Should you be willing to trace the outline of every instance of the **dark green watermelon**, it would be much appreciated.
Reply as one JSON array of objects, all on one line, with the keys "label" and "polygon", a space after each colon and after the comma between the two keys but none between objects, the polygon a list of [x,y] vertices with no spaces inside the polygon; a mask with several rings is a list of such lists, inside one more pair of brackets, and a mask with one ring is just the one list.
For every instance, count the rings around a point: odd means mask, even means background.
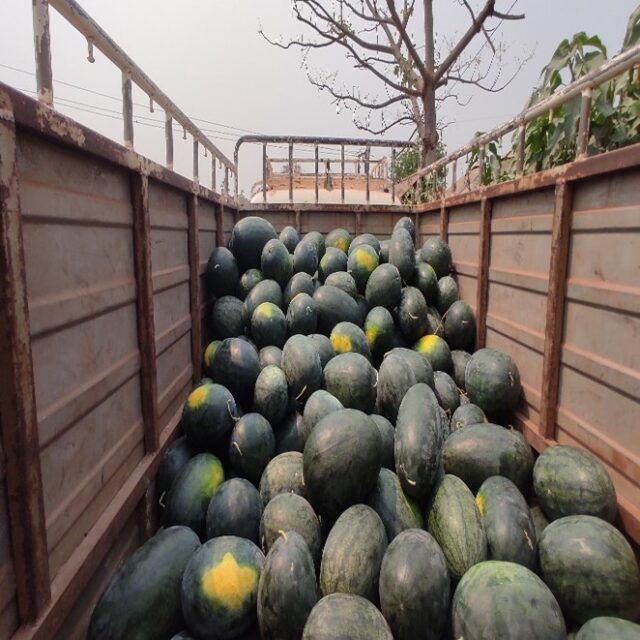
[{"label": "dark green watermelon", "polygon": [[229,447],[229,458],[234,472],[241,477],[245,477],[251,482],[257,485],[267,464],[275,454],[276,446],[274,433],[268,420],[259,413],[245,413],[236,423],[232,432]]},{"label": "dark green watermelon", "polygon": [[262,348],[266,346],[276,346],[280,348],[284,345],[287,335],[287,321],[284,314],[280,308],[271,302],[263,302],[254,311],[251,318],[251,334],[258,348]]},{"label": "dark green watermelon", "polygon": [[292,395],[299,403],[304,404],[309,396],[315,391],[321,387],[323,378],[319,355],[312,341],[307,336],[295,335],[288,339],[283,349],[282,366]]},{"label": "dark green watermelon", "polygon": [[427,239],[424,243],[421,250],[422,261],[432,266],[438,278],[448,275],[452,269],[452,257],[449,245],[436,235]]},{"label": "dark green watermelon", "polygon": [[520,433],[492,424],[488,423],[468,426],[453,432],[446,440],[443,450],[443,461],[445,472],[460,477],[475,493],[486,479],[494,475],[501,475],[513,481],[521,491],[526,492],[531,482],[534,459],[531,447]]},{"label": "dark green watermelon", "polygon": [[427,310],[427,334],[433,334],[441,338],[445,337],[444,336],[444,325],[442,317],[436,308],[428,305]]},{"label": "dark green watermelon", "polygon": [[446,473],[438,483],[432,494],[427,519],[429,532],[436,540],[444,553],[452,579],[456,583],[474,564],[487,560],[487,544],[486,537],[476,505],[473,494],[460,478]]},{"label": "dark green watermelon", "polygon": [[367,245],[373,248],[378,256],[380,252],[380,243],[376,237],[376,236],[370,233],[364,233],[355,237],[352,241],[349,247],[348,255],[350,256],[356,248],[361,247],[359,246]]},{"label": "dark green watermelon", "polygon": [[544,514],[544,513],[539,505],[534,505],[530,507],[530,512],[531,516],[535,529],[536,535],[536,539],[540,540],[543,531],[549,524],[549,522]]},{"label": "dark green watermelon", "polygon": [[238,265],[234,256],[231,251],[224,247],[215,247],[208,260],[206,271],[206,281],[210,293],[217,298],[229,295],[235,295],[238,291],[240,280]]},{"label": "dark green watermelon", "polygon": [[168,638],[183,627],[181,611],[180,586],[182,575],[191,557],[200,545],[197,535],[187,527],[176,526],[163,529],[151,538],[132,554],[117,571],[100,597],[91,616],[87,636],[88,640],[120,640],[124,638],[138,638],[142,640],[152,640],[156,638]]},{"label": "dark green watermelon", "polygon": [[366,289],[366,285],[372,273],[379,265],[378,253],[375,248],[368,244],[362,244],[348,254],[347,271],[353,278],[359,292],[364,293]]},{"label": "dark green watermelon", "polygon": [[298,232],[294,227],[290,226],[285,226],[282,230],[279,235],[279,239],[286,247],[289,252],[293,253],[300,240]]},{"label": "dark green watermelon", "polygon": [[381,415],[371,414],[370,417],[377,424],[382,440],[382,466],[392,470],[395,468],[394,453],[395,427],[390,423],[388,419]]},{"label": "dark green watermelon", "polygon": [[169,490],[175,479],[188,461],[196,455],[197,451],[186,436],[181,436],[168,446],[161,460],[156,478],[156,488],[157,494],[161,496]]},{"label": "dark green watermelon", "polygon": [[635,621],[640,613],[640,570],[632,549],[622,533],[602,519],[587,515],[561,517],[546,527],[539,541],[539,555],[540,575],[555,595],[566,616],[579,624],[599,616],[613,616]]},{"label": "dark green watermelon", "polygon": [[613,523],[617,511],[615,490],[611,478],[602,464],[590,452],[570,446],[560,446],[548,447],[537,459],[533,471],[533,488],[543,510],[551,520],[570,515],[593,515]]},{"label": "dark green watermelon", "polygon": [[225,386],[218,384],[205,384],[196,388],[188,397],[183,407],[182,418],[182,424],[185,434],[194,447],[199,450],[216,450],[225,443],[233,427],[237,412],[236,404],[232,394]]},{"label": "dark green watermelon", "polygon": [[465,372],[467,364],[471,358],[471,354],[462,350],[451,350],[452,370],[451,374],[458,388],[463,391],[466,389],[465,382]]},{"label": "dark green watermelon", "polygon": [[332,230],[328,233],[325,239],[325,247],[327,248],[332,247],[338,249],[346,254],[348,252],[352,239],[351,235],[345,228],[340,228]]},{"label": "dark green watermelon", "polygon": [[404,283],[410,284],[413,278],[415,269],[415,252],[413,240],[410,233],[405,228],[397,228],[393,233],[389,245],[389,263],[396,266]]},{"label": "dark green watermelon", "polygon": [[310,612],[317,601],[316,577],[313,560],[305,540],[295,531],[282,531],[271,547],[259,580],[257,612],[262,640],[299,640]]},{"label": "dark green watermelon", "polygon": [[217,340],[212,340],[206,347],[203,354],[203,358],[204,370],[206,373],[210,373],[214,355],[217,349],[221,342]]},{"label": "dark green watermelon", "polygon": [[428,496],[438,476],[441,460],[444,431],[436,397],[430,386],[419,382],[407,391],[400,405],[396,423],[395,450],[394,454],[397,473],[404,491],[409,495],[416,498],[423,498]]},{"label": "dark green watermelon", "polygon": [[170,489],[165,500],[164,525],[168,527],[174,525],[182,525],[190,527],[202,540],[205,536],[205,530],[206,514],[209,502],[224,479],[224,472],[221,462],[215,455],[208,453],[201,453],[192,458],[183,468]]},{"label": "dark green watermelon", "polygon": [[389,246],[390,240],[386,239],[380,242],[379,261],[380,264],[384,264],[389,262]]},{"label": "dark green watermelon", "polygon": [[395,640],[414,640],[418,638],[441,638],[446,628],[449,611],[450,580],[445,557],[437,542],[428,532],[414,528],[402,532],[391,542],[383,559],[380,576],[380,597],[381,609],[392,631]]},{"label": "dark green watermelon", "polygon": [[310,497],[310,502],[319,513],[330,520],[336,517],[350,505],[365,501],[375,484],[381,467],[381,436],[375,424],[365,413],[351,409],[343,409],[327,415],[317,423],[306,442],[303,457],[304,481]]},{"label": "dark green watermelon", "polygon": [[268,464],[262,475],[260,482],[259,489],[262,500],[265,505],[277,494],[290,492],[295,493],[308,499],[308,495],[305,484],[303,474],[303,455],[299,452],[287,452],[275,456]]},{"label": "dark green watermelon", "polygon": [[402,489],[399,479],[395,473],[387,468],[381,468],[376,485],[368,498],[367,503],[379,516],[384,525],[389,543],[399,534],[406,529],[423,528],[424,525],[419,505],[406,495]]},{"label": "dark green watermelon", "polygon": [[293,259],[285,245],[279,239],[272,239],[267,242],[264,247],[261,256],[261,268],[264,278],[275,280],[283,288],[291,277],[293,273]]},{"label": "dark green watermelon", "polygon": [[427,330],[427,305],[424,297],[420,290],[414,287],[403,287],[397,313],[399,327],[407,339],[412,342],[418,340]]},{"label": "dark green watermelon", "polygon": [[435,272],[431,266],[424,262],[417,262],[415,269],[413,281],[413,285],[421,291],[428,305],[432,306],[436,305],[438,292],[438,280]]},{"label": "dark green watermelon", "polygon": [[239,298],[244,301],[251,290],[260,282],[264,279],[262,272],[258,269],[249,269],[243,273],[240,279],[238,294]]},{"label": "dark green watermelon", "polygon": [[316,231],[310,231],[301,239],[304,241],[310,241],[316,248],[317,255],[319,261],[324,255],[326,246],[324,236],[320,232]]},{"label": "dark green watermelon", "polygon": [[454,637],[466,640],[482,640],[490,638],[512,638],[520,640],[565,640],[566,630],[562,612],[555,597],[541,579],[527,568],[515,563],[498,561],[486,561],[475,565],[465,574],[455,591],[452,606],[453,627]]},{"label": "dark green watermelon", "polygon": [[489,559],[516,562],[535,572],[537,561],[537,540],[534,524],[525,498],[512,481],[502,476],[492,476],[483,482],[476,496],[476,503],[487,537]]},{"label": "dark green watermelon", "polygon": [[601,616],[590,620],[581,627],[574,640],[601,640],[604,638],[619,640],[640,640],[640,625],[623,619],[613,617]]},{"label": "dark green watermelon", "polygon": [[355,299],[357,299],[358,291],[355,281],[351,275],[344,271],[338,271],[329,275],[325,280],[325,285],[337,287]]},{"label": "dark green watermelon", "polygon": [[270,302],[282,309],[283,301],[282,291],[278,283],[271,279],[267,279],[261,281],[252,288],[245,299],[243,309],[243,320],[246,326],[249,326],[253,313],[258,306],[265,302]]},{"label": "dark green watermelon", "polygon": [[451,430],[454,431],[473,424],[486,423],[487,421],[485,414],[478,406],[471,403],[461,405],[456,409],[451,418]]},{"label": "dark green watermelon", "polygon": [[242,314],[243,308],[243,302],[239,299],[233,296],[228,295],[217,299],[214,304],[211,318],[213,335],[216,339],[221,340],[232,337],[236,337],[244,333],[244,326]]},{"label": "dark green watermelon", "polygon": [[282,350],[275,346],[267,346],[260,349],[259,354],[259,362],[261,370],[270,365],[274,365],[281,368]]},{"label": "dark green watermelon", "polygon": [[438,294],[436,306],[440,314],[445,315],[453,304],[455,302],[459,300],[459,291],[457,283],[453,277],[449,276],[444,276],[438,280]]},{"label": "dark green watermelon", "polygon": [[479,406],[489,417],[501,414],[505,414],[515,409],[520,398],[521,388],[519,371],[514,361],[505,353],[489,348],[484,348],[475,352],[469,361],[465,370],[465,390],[471,402]]},{"label": "dark green watermelon", "polygon": [[334,247],[327,247],[324,255],[319,263],[318,270],[318,277],[320,282],[324,283],[327,277],[332,273],[342,271],[346,271],[347,265],[347,258],[346,253]]},{"label": "dark green watermelon", "polygon": [[318,318],[317,307],[315,302],[311,296],[305,293],[300,293],[293,298],[287,309],[286,319],[289,335],[299,334],[308,335],[316,332],[317,328]]},{"label": "dark green watermelon", "polygon": [[423,382],[434,388],[434,372],[428,360],[424,357],[411,349],[401,347],[397,347],[388,353],[399,356],[405,361],[407,365],[414,373],[418,382]]},{"label": "dark green watermelon", "polygon": [[182,611],[188,627],[198,638],[213,638],[224,640],[235,638],[251,627],[256,622],[256,609],[258,585],[265,558],[259,548],[249,540],[234,536],[222,536],[208,541],[193,554],[184,572],[182,580]]},{"label": "dark green watermelon", "polygon": [[315,565],[319,564],[322,545],[321,527],[317,516],[311,505],[305,498],[293,493],[280,493],[272,498],[265,507],[260,524],[260,538],[262,547],[265,554],[269,551],[282,532],[287,533],[293,530],[302,537],[307,545]]},{"label": "dark green watermelon", "polygon": [[260,373],[255,384],[253,405],[256,411],[264,416],[272,425],[277,424],[283,420],[289,408],[289,391],[288,386],[284,372],[278,366],[272,365],[267,365]]},{"label": "dark green watermelon", "polygon": [[451,349],[473,351],[475,342],[475,336],[476,330],[475,317],[471,308],[465,301],[457,300],[451,304],[446,313],[444,319],[444,336]]},{"label": "dark green watermelon", "polygon": [[413,221],[410,217],[406,216],[399,219],[395,224],[393,228],[393,234],[399,229],[405,229],[409,234],[414,243],[416,239],[416,233],[415,226]]},{"label": "dark green watermelon", "polygon": [[295,273],[287,284],[284,290],[283,299],[283,308],[286,309],[295,296],[301,293],[305,293],[312,297],[316,289],[316,283],[310,275],[306,273]]},{"label": "dark green watermelon", "polygon": [[364,356],[369,360],[371,356],[367,340],[363,330],[358,326],[349,322],[341,322],[336,324],[331,333],[330,338],[332,346],[336,355],[347,353],[357,353]]},{"label": "dark green watermelon", "polygon": [[390,349],[394,330],[394,321],[390,312],[384,307],[378,306],[370,310],[365,319],[364,326],[364,331],[371,354],[381,356]]},{"label": "dark green watermelon", "polygon": [[356,302],[357,302],[360,314],[360,321],[359,326],[363,326],[365,320],[367,315],[368,315],[369,309],[366,299],[363,295],[357,294],[355,298]]},{"label": "dark green watermelon", "polygon": [[315,605],[310,614],[304,629],[302,640],[394,640],[391,632],[381,612],[367,599],[352,594],[334,593],[323,598]]},{"label": "dark green watermelon", "polygon": [[442,371],[434,371],[434,390],[438,401],[440,405],[445,411],[449,419],[454,412],[460,405],[460,393],[453,379],[446,373]]},{"label": "dark green watermelon", "polygon": [[324,388],[340,401],[345,408],[357,409],[366,413],[372,413],[376,402],[376,386],[377,374],[367,358],[360,354],[351,352],[337,355],[327,364],[324,370]]},{"label": "dark green watermelon", "polygon": [[367,282],[365,293],[366,300],[369,308],[380,306],[392,310],[398,305],[401,296],[402,280],[397,267],[392,264],[381,264],[372,273]]},{"label": "dark green watermelon", "polygon": [[317,248],[315,244],[307,240],[303,240],[297,245],[293,254],[293,269],[296,274],[303,273],[313,276],[318,269],[319,261]]},{"label": "dark green watermelon", "polygon": [[310,433],[310,430],[304,421],[303,416],[296,411],[292,411],[275,429],[276,441],[276,450],[278,454],[293,451],[302,452],[307,439]]},{"label": "dark green watermelon", "polygon": [[233,478],[221,484],[209,503],[206,516],[206,534],[208,539],[216,537],[232,535],[248,539],[259,545],[259,531],[263,508],[262,500],[258,491],[249,481],[243,478]]},{"label": "dark green watermelon", "polygon": [[330,360],[336,355],[330,340],[329,337],[323,334],[314,333],[308,336],[317,351],[320,358],[320,362],[323,369]]},{"label": "dark green watermelon", "polygon": [[235,399],[243,406],[248,406],[253,398],[255,382],[261,370],[257,351],[252,345],[245,341],[237,338],[230,338],[223,341],[216,350],[212,366],[212,378],[215,382],[223,385],[229,389]]},{"label": "dark green watermelon", "polygon": [[341,402],[334,396],[325,390],[316,390],[310,397],[305,405],[304,412],[304,420],[309,434],[320,419],[333,412],[344,408]]},{"label": "dark green watermelon", "polygon": [[357,504],[345,510],[332,527],[323,549],[319,580],[321,593],[326,596],[332,593],[348,593],[366,598],[375,604],[378,600],[378,585],[381,563],[387,547],[387,535],[382,521],[374,510],[364,504]]},{"label": "dark green watermelon", "polygon": [[436,335],[425,335],[416,342],[414,349],[423,356],[428,359],[434,371],[441,371],[448,372],[452,370],[451,350],[445,340]]},{"label": "dark green watermelon", "polygon": [[359,307],[356,301],[349,295],[337,287],[329,286],[321,286],[314,292],[313,297],[317,305],[318,311],[318,326],[319,332],[328,336],[331,332],[336,324],[343,321],[351,322],[361,327],[363,321]]},{"label": "dark green watermelon", "polygon": [[239,220],[234,226],[229,243],[229,248],[233,253],[240,269],[243,272],[251,268],[260,268],[261,257],[262,251],[267,242],[272,239],[277,239],[277,235],[272,225],[266,220],[262,218],[250,216]]}]

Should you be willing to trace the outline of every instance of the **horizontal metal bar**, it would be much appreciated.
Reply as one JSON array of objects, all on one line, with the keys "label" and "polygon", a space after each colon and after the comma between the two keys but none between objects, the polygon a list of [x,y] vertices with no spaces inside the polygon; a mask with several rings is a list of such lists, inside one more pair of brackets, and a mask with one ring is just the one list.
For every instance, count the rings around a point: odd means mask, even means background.
[{"label": "horizontal metal bar", "polygon": [[132,81],[167,112],[199,142],[215,156],[227,168],[235,174],[235,164],[224,155],[218,148],[168,97],[138,66],[125,52],[91,17],[75,0],[49,0],[49,4],[74,27],[87,38],[109,59],[124,73],[128,74]]}]

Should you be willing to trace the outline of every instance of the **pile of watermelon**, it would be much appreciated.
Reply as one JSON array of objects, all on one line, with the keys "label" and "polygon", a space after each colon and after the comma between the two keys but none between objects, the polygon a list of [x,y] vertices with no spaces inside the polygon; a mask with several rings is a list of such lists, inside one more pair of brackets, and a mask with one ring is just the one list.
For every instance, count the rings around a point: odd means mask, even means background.
[{"label": "pile of watermelon", "polygon": [[216,247],[208,261],[207,281],[215,300],[211,317],[212,340],[203,355],[207,375],[186,399],[182,419],[183,436],[169,446],[156,477],[164,526],[121,567],[93,610],[89,639],[270,639],[277,640],[564,639],[570,631],[579,640],[602,638],[640,638],[640,574],[632,547],[614,523],[617,497],[607,471],[590,453],[568,446],[552,446],[537,458],[521,434],[509,426],[522,391],[517,366],[507,354],[489,348],[474,350],[476,330],[473,310],[459,298],[449,245],[434,236],[416,250],[414,225],[408,217],[398,221],[388,241],[366,233],[353,238],[343,229],[300,236],[289,226],[278,235],[267,220],[251,216],[236,223],[228,247]]}]

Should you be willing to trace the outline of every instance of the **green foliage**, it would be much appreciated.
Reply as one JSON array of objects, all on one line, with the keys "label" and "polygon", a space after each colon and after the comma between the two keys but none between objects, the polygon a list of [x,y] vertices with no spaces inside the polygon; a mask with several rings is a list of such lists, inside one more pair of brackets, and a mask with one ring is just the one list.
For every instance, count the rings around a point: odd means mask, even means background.
[{"label": "green foliage", "polygon": [[[403,202],[408,203],[427,202],[440,195],[446,186],[446,169],[444,167],[436,172],[435,177],[433,174],[421,178],[417,188],[413,187],[406,192],[403,197]],[[420,148],[418,145],[404,150],[396,157],[395,165],[392,171],[392,179],[397,182],[415,173],[420,167]],[[439,142],[436,152],[437,159],[443,158],[446,154],[445,146]]]}]

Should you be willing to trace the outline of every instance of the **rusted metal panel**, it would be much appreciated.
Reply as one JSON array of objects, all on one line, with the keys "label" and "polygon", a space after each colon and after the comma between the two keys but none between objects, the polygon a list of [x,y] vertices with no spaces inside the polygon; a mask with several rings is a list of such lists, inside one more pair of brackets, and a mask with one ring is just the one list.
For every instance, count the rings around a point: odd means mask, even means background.
[{"label": "rusted metal panel", "polygon": [[188,235],[189,268],[190,272],[189,283],[191,327],[191,355],[193,382],[199,382],[201,375],[201,360],[200,356],[202,343],[200,298],[200,270],[199,247],[198,214],[198,198],[194,195],[187,196]]},{"label": "rusted metal panel", "polygon": [[50,106],[53,104],[53,85],[51,60],[50,27],[48,4],[47,0],[32,0],[32,5],[34,40],[34,45],[36,65],[36,79],[38,99],[43,103]]},{"label": "rusted metal panel", "polygon": [[18,610],[16,596],[16,582],[13,568],[9,516],[4,478],[6,471],[3,466],[4,454],[0,443],[0,639],[10,638],[19,626]]},{"label": "rusted metal panel", "polygon": [[15,579],[21,622],[31,622],[41,613],[51,598],[49,580],[42,471],[39,455],[39,442],[27,295],[26,264],[22,226],[19,187],[17,140],[11,104],[0,97],[0,327],[0,370],[4,373],[0,393],[0,410],[2,449],[4,454],[5,484],[7,493]]},{"label": "rusted metal panel", "polygon": [[484,347],[486,343],[489,284],[489,270],[491,246],[491,227],[492,201],[485,198],[481,201],[480,208],[480,229],[478,263],[478,281],[475,313],[476,315],[476,347],[480,348]]},{"label": "rusted metal panel", "polygon": [[[449,208],[448,242],[451,247],[459,290],[460,297],[468,302],[475,312],[477,301],[477,288],[479,269],[480,213],[480,208],[478,204],[471,204]],[[420,215],[433,217],[433,213]]]},{"label": "rusted metal panel", "polygon": [[202,347],[212,339],[209,319],[212,306],[212,301],[209,295],[205,274],[208,259],[212,251],[217,245],[217,230],[218,218],[216,206],[206,201],[200,201],[198,212],[198,243],[200,284],[199,289],[199,304],[201,323],[201,331],[202,337],[198,359],[202,364]]}]

